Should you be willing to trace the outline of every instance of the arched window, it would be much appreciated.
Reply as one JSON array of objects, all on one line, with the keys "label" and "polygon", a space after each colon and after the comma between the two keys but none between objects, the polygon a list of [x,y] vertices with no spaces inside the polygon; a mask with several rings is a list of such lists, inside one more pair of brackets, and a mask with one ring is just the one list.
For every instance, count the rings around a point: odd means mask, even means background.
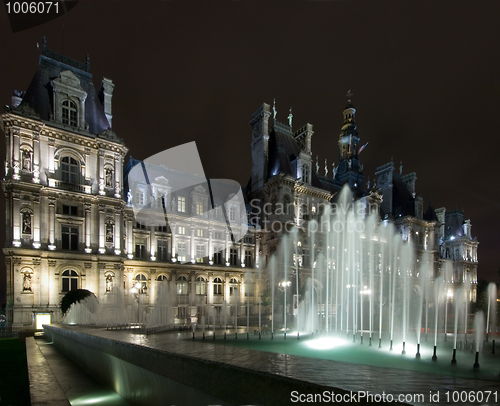
[{"label": "arched window", "polygon": [[238,282],[235,278],[231,278],[230,280],[230,284],[229,288],[230,292],[230,296],[236,296],[238,293]]},{"label": "arched window", "polygon": [[196,294],[199,295],[206,295],[206,282],[204,278],[200,276],[196,278]]},{"label": "arched window", "polygon": [[65,100],[62,104],[62,123],[66,125],[71,125],[69,126],[77,127],[78,122],[77,121],[77,107],[75,103],[69,100]]},{"label": "arched window", "polygon": [[78,178],[79,166],[77,161],[73,157],[66,156],[61,159],[61,171],[62,181],[65,182],[76,184],[78,183]]},{"label": "arched window", "polygon": [[72,270],[67,270],[62,273],[62,291],[65,292],[78,289],[78,274],[76,271]]},{"label": "arched window", "polygon": [[217,277],[216,277],[213,282],[213,294],[216,295],[221,295],[222,293],[222,282],[221,278]]},{"label": "arched window", "polygon": [[162,282],[166,282],[168,281],[168,277],[165,275],[159,275],[157,279],[157,281]]},{"label": "arched window", "polygon": [[139,290],[139,293],[144,294],[147,292],[147,277],[143,274],[138,274],[137,276],[136,274],[135,280],[134,287]]},{"label": "arched window", "polygon": [[187,278],[184,276],[179,276],[177,279],[177,293],[180,295],[187,295],[188,291],[188,285]]}]

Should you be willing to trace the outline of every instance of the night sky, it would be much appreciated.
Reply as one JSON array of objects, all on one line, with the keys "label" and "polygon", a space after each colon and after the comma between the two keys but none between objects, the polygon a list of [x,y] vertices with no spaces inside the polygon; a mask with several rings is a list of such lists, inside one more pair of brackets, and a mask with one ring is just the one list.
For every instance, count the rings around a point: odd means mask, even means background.
[{"label": "night sky", "polygon": [[[480,243],[478,253],[480,278],[499,283],[500,252],[498,243],[500,196],[498,178],[500,87],[500,1],[349,0],[343,1],[260,1],[252,0],[230,1],[138,1],[84,0],[64,16],[29,30],[12,33],[5,9],[0,9],[0,105],[9,104],[13,89],[26,90],[37,68],[39,52],[36,45],[46,36],[48,48],[83,62],[88,52],[96,89],[104,75],[116,84],[113,99],[113,130],[124,139],[131,156],[141,160],[162,150],[190,141],[196,141],[208,178],[233,178],[245,186],[251,173],[251,113],[264,102],[271,104],[275,97],[278,121],[287,122],[289,107],[293,108],[293,126],[296,130],[307,122],[314,125],[313,156],[319,155],[321,169],[327,158],[330,177],[332,162],[338,163],[338,141],[347,91],[352,89],[361,144],[370,143],[360,155],[366,178],[373,181],[376,167],[393,160],[397,171],[402,160],[404,173],[417,172],[417,193],[423,194],[425,210],[431,197],[435,208],[462,209]],[[5,144],[0,142],[0,155],[5,156]],[[1,202],[0,213],[2,222],[5,211]]]}]

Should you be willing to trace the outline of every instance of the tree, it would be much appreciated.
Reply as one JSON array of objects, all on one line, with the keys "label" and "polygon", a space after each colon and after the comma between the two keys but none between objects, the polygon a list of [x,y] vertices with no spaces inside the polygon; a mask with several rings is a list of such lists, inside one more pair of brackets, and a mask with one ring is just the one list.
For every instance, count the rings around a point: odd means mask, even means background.
[{"label": "tree", "polygon": [[69,291],[62,299],[61,302],[61,310],[64,315],[69,309],[73,303],[76,303],[92,295],[95,296],[93,292],[85,289],[78,289]]}]

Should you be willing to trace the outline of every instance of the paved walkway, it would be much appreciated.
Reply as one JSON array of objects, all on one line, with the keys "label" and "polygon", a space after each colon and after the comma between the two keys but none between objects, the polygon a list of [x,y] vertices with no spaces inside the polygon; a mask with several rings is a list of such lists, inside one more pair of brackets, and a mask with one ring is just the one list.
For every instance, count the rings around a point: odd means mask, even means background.
[{"label": "paved walkway", "polygon": [[[165,333],[146,335],[127,330],[113,331],[75,327],[69,329],[92,335],[132,344],[144,346],[162,351],[183,355],[276,375],[355,392],[364,391],[374,395],[392,395],[397,402],[399,394],[405,396],[399,400],[409,404],[428,405],[437,403],[444,404],[473,404],[496,405],[500,404],[500,378],[496,381],[479,380],[385,368],[290,355],[257,351],[211,343],[211,336],[203,342],[190,339],[192,333]],[[453,402],[453,391],[467,391],[476,394],[481,390],[486,398],[486,391],[495,391],[490,396],[489,401],[478,402],[466,401]],[[294,389],[290,386],[291,398]],[[423,395],[420,399],[415,395]],[[449,399],[447,403],[447,392]],[[379,398],[374,398],[374,402]]]}]

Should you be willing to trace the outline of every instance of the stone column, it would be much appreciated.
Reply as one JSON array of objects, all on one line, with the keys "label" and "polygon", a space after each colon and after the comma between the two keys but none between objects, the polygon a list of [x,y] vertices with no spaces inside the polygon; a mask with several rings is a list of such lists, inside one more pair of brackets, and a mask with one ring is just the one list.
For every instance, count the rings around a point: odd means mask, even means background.
[{"label": "stone column", "polygon": [[[260,236],[256,234],[254,235],[255,239],[255,255],[254,253],[255,267],[258,268],[259,266],[259,260],[260,254],[259,256],[260,242]],[[298,257],[297,260],[298,262]]]},{"label": "stone column", "polygon": [[20,178],[20,169],[21,167],[19,153],[20,155],[20,148],[19,150],[20,142],[19,135],[20,133],[18,129],[14,129],[13,131],[12,129],[13,141],[13,179],[19,180]]},{"label": "stone column", "polygon": [[121,198],[121,185],[122,181],[121,179],[122,175],[121,164],[121,155],[117,154],[116,154],[114,158],[114,169],[115,185],[115,189],[114,196],[117,198]]},{"label": "stone column", "polygon": [[150,234],[150,257],[152,261],[155,261],[156,259],[156,255],[157,245],[156,247],[157,241],[155,231],[155,225],[151,225]]},{"label": "stone column", "polygon": [[225,265],[228,266],[229,266],[229,254],[230,256],[229,247],[229,231],[226,226],[225,237]]},{"label": "stone column", "polygon": [[84,205],[85,217],[85,249],[84,249],[86,253],[90,253],[92,252],[91,245],[91,231],[92,233],[91,226],[91,204],[89,203],[85,203]]},{"label": "stone column", "polygon": [[101,195],[105,195],[105,191],[104,186],[105,188],[104,177],[104,160],[105,150],[99,149],[98,154],[98,164],[99,184],[99,194]]},{"label": "stone column", "polygon": [[122,238],[121,236],[122,234],[121,230],[122,226],[122,221],[121,210],[116,208],[114,214],[115,218],[114,231],[114,235],[115,255],[120,255],[121,253],[121,244]]},{"label": "stone column", "polygon": [[49,247],[48,245],[49,250],[53,250],[56,248],[55,245],[55,204],[56,200],[55,197],[49,197]]},{"label": "stone column", "polygon": [[239,249],[240,253],[240,263],[243,268],[245,265],[245,257],[244,252],[245,254],[244,245],[244,239],[243,237],[240,241],[240,245]]},{"label": "stone column", "polygon": [[91,154],[91,149],[89,148],[85,148],[85,172],[84,177],[85,175],[85,180],[89,181],[91,178]]},{"label": "stone column", "polygon": [[195,263],[196,253],[195,234],[195,227],[196,226],[192,225],[190,227],[190,245],[191,259],[191,263]]},{"label": "stone column", "polygon": [[208,240],[208,252],[209,264],[212,265],[213,263],[213,257],[214,253],[213,244],[213,228],[211,227],[209,227],[208,232],[209,233]]},{"label": "stone column", "polygon": [[171,230],[171,256],[172,262],[175,262],[176,260],[175,256],[176,252],[175,245],[176,225],[176,223],[172,223],[170,226]]},{"label": "stone column", "polygon": [[40,183],[40,147],[39,136],[40,136],[38,132],[33,132],[33,181],[36,183]]},{"label": "stone column", "polygon": [[52,175],[55,171],[54,159],[55,149],[55,139],[53,138],[49,138],[48,141],[48,147],[49,145],[48,152],[48,165],[49,171]]},{"label": "stone column", "polygon": [[127,218],[127,258],[132,259],[134,255],[133,248],[133,217],[129,216]]},{"label": "stone column", "polygon": [[33,246],[35,249],[39,249],[41,245],[40,224],[40,194],[35,192],[33,195]]},{"label": "stone column", "polygon": [[213,304],[213,273],[211,272],[208,273],[207,290],[207,304]]},{"label": "stone column", "polygon": [[20,247],[21,243],[21,224],[20,201],[20,194],[17,192],[12,192],[13,204],[12,212],[13,232],[13,240],[12,244],[16,247]]},{"label": "stone column", "polygon": [[99,205],[99,253],[104,255],[105,251],[105,205]]}]

